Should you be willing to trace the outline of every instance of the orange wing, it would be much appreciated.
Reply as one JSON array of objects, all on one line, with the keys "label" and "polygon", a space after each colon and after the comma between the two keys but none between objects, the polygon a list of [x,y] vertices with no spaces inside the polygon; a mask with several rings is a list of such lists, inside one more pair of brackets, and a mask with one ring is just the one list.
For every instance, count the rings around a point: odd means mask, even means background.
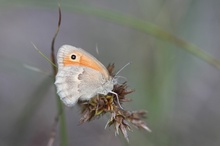
[{"label": "orange wing", "polygon": [[[107,70],[104,65],[100,62],[94,57],[90,54],[82,49],[73,47],[74,46],[67,45],[63,45],[58,52],[58,57],[64,58],[63,59],[63,66],[84,66],[90,68],[91,68],[98,71],[105,76],[107,80],[109,78],[109,74]],[[76,55],[75,56],[73,60],[72,55]],[[59,54],[60,53],[62,54]]]}]

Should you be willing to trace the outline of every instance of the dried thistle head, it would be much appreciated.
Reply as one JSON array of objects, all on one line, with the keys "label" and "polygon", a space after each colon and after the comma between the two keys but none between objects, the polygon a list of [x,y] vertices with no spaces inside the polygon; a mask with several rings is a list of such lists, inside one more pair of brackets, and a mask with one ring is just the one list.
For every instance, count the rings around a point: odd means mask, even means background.
[{"label": "dried thistle head", "polygon": [[[88,101],[80,101],[79,103],[81,107],[81,110],[82,116],[80,120],[81,125],[83,123],[99,117],[105,114],[109,113],[111,116],[106,125],[106,127],[109,126],[114,126],[115,130],[115,134],[119,134],[119,131],[121,131],[126,140],[129,141],[127,130],[131,130],[129,123],[133,125],[135,127],[144,129],[150,132],[152,131],[147,127],[147,126],[145,122],[141,119],[145,118],[146,112],[141,110],[139,111],[129,111],[121,109],[119,103],[117,102],[117,98],[114,94],[110,93],[106,94],[108,95],[100,95],[100,94],[95,96]],[[130,102],[131,100],[126,97],[126,95],[131,93],[134,91],[127,89],[127,87],[126,82],[122,84],[118,84],[114,85],[113,92],[117,93],[119,100],[120,104],[122,104],[125,102]],[[114,76],[113,72],[114,68],[114,64],[110,64],[107,68],[111,76]]]}]

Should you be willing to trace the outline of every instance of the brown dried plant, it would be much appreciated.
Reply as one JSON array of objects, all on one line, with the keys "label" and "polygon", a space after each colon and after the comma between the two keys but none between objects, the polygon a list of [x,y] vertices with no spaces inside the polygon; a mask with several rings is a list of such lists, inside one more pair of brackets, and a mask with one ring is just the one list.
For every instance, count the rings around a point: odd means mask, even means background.
[{"label": "brown dried plant", "polygon": [[[144,129],[150,132],[152,131],[147,127],[146,123],[141,119],[146,118],[146,111],[141,110],[139,111],[131,111],[125,110],[120,108],[118,101],[117,103],[117,98],[114,94],[110,93],[106,95],[97,95],[89,100],[90,101],[79,101],[79,104],[81,108],[82,118],[81,116],[80,123],[82,124],[86,122],[88,122],[101,116],[106,114],[110,114],[110,118],[107,123],[106,126],[113,126],[115,129],[115,134],[119,135],[119,131],[121,131],[124,137],[127,141],[129,141],[128,132],[127,134],[128,129],[130,132],[131,128],[132,127],[128,124],[132,124],[135,127]],[[130,102],[131,100],[125,96],[133,92],[135,90],[131,90],[127,89],[127,85],[126,82],[122,84],[118,84],[114,85],[113,93],[114,92],[118,94],[119,101],[121,105],[125,102]],[[114,64],[110,64],[107,68],[108,71],[111,76],[114,76],[113,72],[114,68]]]}]

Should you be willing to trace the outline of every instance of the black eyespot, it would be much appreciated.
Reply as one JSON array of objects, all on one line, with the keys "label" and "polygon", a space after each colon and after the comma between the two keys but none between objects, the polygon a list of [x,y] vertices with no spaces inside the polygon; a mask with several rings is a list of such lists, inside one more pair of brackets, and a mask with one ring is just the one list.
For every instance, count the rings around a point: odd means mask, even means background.
[{"label": "black eyespot", "polygon": [[71,57],[72,60],[75,60],[76,59],[76,55],[74,54],[72,54]]}]

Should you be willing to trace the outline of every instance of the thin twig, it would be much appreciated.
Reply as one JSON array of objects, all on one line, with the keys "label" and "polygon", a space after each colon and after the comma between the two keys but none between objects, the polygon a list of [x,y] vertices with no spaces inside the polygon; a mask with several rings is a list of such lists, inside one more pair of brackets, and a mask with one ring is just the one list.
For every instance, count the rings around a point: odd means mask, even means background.
[{"label": "thin twig", "polygon": [[[60,3],[58,3],[59,13],[59,15],[58,26],[54,36],[52,40],[51,47],[51,58],[53,63],[55,64],[56,60],[55,54],[54,51],[55,50],[54,47],[55,41],[59,31],[61,23],[61,12]],[[53,66],[53,70],[54,76],[55,76],[57,72],[57,68]]]},{"label": "thin twig", "polygon": [[[66,146],[68,145],[67,136],[66,124],[65,119],[65,115],[63,111],[63,106],[59,98],[57,98],[58,115],[55,118],[55,119],[51,133],[51,136],[48,142],[48,146],[52,146],[55,140],[56,130],[57,125],[60,120],[60,137],[61,141],[60,145],[62,146]],[[59,31],[61,23],[61,10],[60,1],[58,4],[59,12],[59,16],[57,29],[51,43],[51,59],[54,64],[55,64],[56,60],[54,48],[55,41]],[[57,67],[53,66],[52,66],[54,77],[56,76],[57,72]]]},{"label": "thin twig", "polygon": [[54,121],[53,126],[52,124],[52,129],[50,134],[50,138],[48,142],[47,146],[53,146],[55,140],[56,134],[56,130],[59,120],[59,116],[60,118],[61,113],[58,113],[55,118]]},{"label": "thin twig", "polygon": [[53,65],[54,68],[57,68],[56,64],[53,62],[40,51],[33,42],[31,42],[36,51],[42,56],[52,65]]}]

